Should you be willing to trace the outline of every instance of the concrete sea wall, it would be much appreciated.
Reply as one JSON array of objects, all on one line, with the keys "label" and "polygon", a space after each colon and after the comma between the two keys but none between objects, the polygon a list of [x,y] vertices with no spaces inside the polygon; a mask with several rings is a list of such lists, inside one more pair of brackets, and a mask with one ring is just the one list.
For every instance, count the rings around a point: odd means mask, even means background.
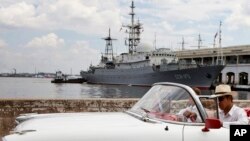
[{"label": "concrete sea wall", "polygon": [[[28,100],[24,99],[20,100],[4,99],[0,99],[0,141],[1,141],[1,136],[3,136],[9,133],[15,126],[15,118],[21,114],[28,113],[58,113],[81,112],[120,112],[125,111],[132,107],[138,100],[139,99],[93,99],[71,100],[41,100],[37,99],[33,100]],[[250,100],[235,100],[234,103],[239,106],[242,107],[250,107]]]},{"label": "concrete sea wall", "polygon": [[26,100],[24,99],[20,100],[4,99],[0,100],[0,137],[6,135],[11,130],[12,130],[15,125],[15,118],[21,114],[28,113],[59,113],[80,112],[116,112],[125,111],[132,107],[137,101],[139,99],[94,99],[72,100],[38,100],[40,99],[32,100]]}]

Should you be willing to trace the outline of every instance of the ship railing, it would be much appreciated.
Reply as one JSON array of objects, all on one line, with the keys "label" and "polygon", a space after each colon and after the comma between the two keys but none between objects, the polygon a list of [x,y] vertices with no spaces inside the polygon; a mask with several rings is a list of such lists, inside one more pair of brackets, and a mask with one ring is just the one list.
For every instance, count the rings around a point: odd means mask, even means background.
[{"label": "ship railing", "polygon": [[197,68],[197,64],[179,64],[179,69],[184,69]]}]

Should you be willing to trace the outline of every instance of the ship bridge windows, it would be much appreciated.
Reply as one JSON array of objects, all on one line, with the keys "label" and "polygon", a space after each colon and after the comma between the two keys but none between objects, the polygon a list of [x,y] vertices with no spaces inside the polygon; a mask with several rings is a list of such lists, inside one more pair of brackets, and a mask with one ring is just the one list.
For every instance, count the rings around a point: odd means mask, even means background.
[{"label": "ship bridge windows", "polygon": [[188,64],[189,64],[193,61],[192,60],[191,58],[186,58],[188,59],[179,59],[179,62],[183,62],[183,61]]},{"label": "ship bridge windows", "polygon": [[204,57],[203,60],[203,64],[205,65],[209,65],[213,64],[213,60],[212,57]]},{"label": "ship bridge windows", "polygon": [[237,64],[237,56],[226,56],[226,64]]},{"label": "ship bridge windows", "polygon": [[202,64],[202,58],[193,58],[193,59],[196,63],[197,64]]},{"label": "ship bridge windows", "polygon": [[240,72],[242,73],[239,73],[239,84],[242,85],[248,85],[248,73],[244,72]]},{"label": "ship bridge windows", "polygon": [[239,58],[239,63],[242,64],[246,64],[250,63],[250,55],[240,55]]},{"label": "ship bridge windows", "polygon": [[234,84],[235,82],[235,73],[231,72],[229,72],[226,74],[227,80],[227,84]]}]

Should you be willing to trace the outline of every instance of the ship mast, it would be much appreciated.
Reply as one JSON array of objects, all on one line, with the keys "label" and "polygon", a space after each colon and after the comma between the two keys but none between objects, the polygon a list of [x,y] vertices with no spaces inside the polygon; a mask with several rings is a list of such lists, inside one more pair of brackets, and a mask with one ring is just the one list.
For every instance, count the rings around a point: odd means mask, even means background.
[{"label": "ship mast", "polygon": [[202,40],[200,34],[198,36],[198,49],[200,49],[202,44]]},{"label": "ship mast", "polygon": [[198,35],[198,40],[197,38],[198,43],[197,46],[190,46],[193,47],[197,47],[199,51],[200,48],[201,50],[201,47],[205,47],[207,46],[202,46],[202,41],[205,41],[203,40],[202,39],[200,33]]},{"label": "ship mast", "polygon": [[219,33],[219,47],[217,59],[217,64],[222,64],[223,66],[224,62],[223,59],[223,55],[221,43],[221,31],[222,33],[221,28],[222,23],[220,20]]},{"label": "ship mast", "polygon": [[117,39],[111,38],[110,27],[109,29],[109,33],[108,37],[102,38],[103,39],[106,41],[105,53],[104,56],[107,57],[107,61],[113,61],[114,59],[113,53],[113,49],[112,40],[116,40]]},{"label": "ship mast", "polygon": [[181,41],[182,46],[182,50],[185,50],[184,46],[185,44],[184,37],[182,37],[182,43]]},{"label": "ship mast", "polygon": [[179,50],[185,50],[185,44],[187,44],[184,39],[184,37],[182,37],[182,41],[179,43],[177,44],[181,44],[181,49]]},{"label": "ship mast", "polygon": [[125,45],[127,45],[129,49],[129,54],[132,54],[136,52],[136,48],[140,42],[140,35],[143,29],[142,30],[142,25],[139,20],[139,18],[137,23],[135,23],[135,15],[134,10],[135,6],[134,5],[134,1],[132,1],[132,3],[130,7],[131,8],[131,12],[128,14],[131,15],[131,23],[127,25],[123,26],[124,27],[128,29],[128,32],[127,29],[125,33],[128,33],[128,38],[125,39]]},{"label": "ship mast", "polygon": [[156,49],[156,33],[155,31],[154,38],[154,42],[153,43],[155,51]]}]

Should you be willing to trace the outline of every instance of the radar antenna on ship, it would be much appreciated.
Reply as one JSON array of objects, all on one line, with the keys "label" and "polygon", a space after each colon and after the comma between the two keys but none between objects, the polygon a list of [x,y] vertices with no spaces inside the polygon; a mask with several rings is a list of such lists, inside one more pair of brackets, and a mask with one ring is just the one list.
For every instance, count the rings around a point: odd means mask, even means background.
[{"label": "radar antenna on ship", "polygon": [[136,48],[140,42],[140,35],[142,31],[143,33],[143,28],[141,22],[140,24],[139,18],[136,24],[134,18],[135,18],[134,7],[135,9],[134,2],[133,0],[132,3],[130,7],[131,8],[131,12],[128,14],[131,15],[131,23],[127,25],[124,25],[122,26],[126,28],[129,29],[124,32],[127,33],[128,33],[128,38],[125,39],[125,45],[127,45],[129,49],[129,53],[132,54],[136,52]]},{"label": "radar antenna on ship", "polygon": [[116,40],[118,39],[111,38],[110,27],[109,29],[109,33],[108,37],[102,38],[103,39],[106,41],[105,53],[103,57],[102,55],[102,61],[106,62],[107,61],[113,61],[114,59],[113,53],[113,49],[112,40]]}]

